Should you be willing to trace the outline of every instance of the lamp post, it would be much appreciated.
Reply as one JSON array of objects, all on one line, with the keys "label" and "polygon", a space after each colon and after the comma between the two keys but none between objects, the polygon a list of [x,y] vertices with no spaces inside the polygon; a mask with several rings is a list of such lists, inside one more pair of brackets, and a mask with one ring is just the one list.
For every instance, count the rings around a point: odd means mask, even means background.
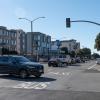
[{"label": "lamp post", "polygon": [[39,18],[34,18],[36,19],[32,20],[25,18],[18,18],[20,19],[24,19],[30,22],[31,24],[31,32],[33,32],[33,22],[41,18],[46,18],[44,17],[37,17]]},{"label": "lamp post", "polygon": [[[29,21],[31,25],[31,34],[33,31],[33,23],[37,20],[41,18],[46,18],[44,17],[39,17],[35,18],[34,20],[32,20],[25,18],[20,18],[18,19],[23,19]],[[38,48],[37,50],[37,57],[36,58],[38,62]],[[33,49],[32,52],[33,54]]]}]

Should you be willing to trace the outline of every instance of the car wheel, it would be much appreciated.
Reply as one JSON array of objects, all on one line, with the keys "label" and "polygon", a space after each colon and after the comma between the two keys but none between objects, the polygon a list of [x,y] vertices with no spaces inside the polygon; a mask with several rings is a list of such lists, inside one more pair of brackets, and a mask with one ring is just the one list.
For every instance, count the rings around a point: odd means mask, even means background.
[{"label": "car wheel", "polygon": [[24,77],[25,79],[28,75],[26,70],[21,70],[19,74],[20,77],[24,79]]},{"label": "car wheel", "polygon": [[63,64],[60,62],[59,64],[58,62],[58,67],[62,67]]},{"label": "car wheel", "polygon": [[48,64],[48,67],[51,67],[51,64]]},{"label": "car wheel", "polygon": [[64,64],[61,66],[66,67],[67,66],[66,63],[62,63]]},{"label": "car wheel", "polygon": [[53,64],[53,67],[57,67],[58,65],[57,64]]}]

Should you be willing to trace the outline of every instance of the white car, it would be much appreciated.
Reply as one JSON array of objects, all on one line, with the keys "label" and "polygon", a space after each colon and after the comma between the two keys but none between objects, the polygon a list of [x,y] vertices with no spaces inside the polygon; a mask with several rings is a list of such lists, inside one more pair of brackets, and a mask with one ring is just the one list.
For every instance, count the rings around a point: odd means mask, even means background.
[{"label": "white car", "polygon": [[71,59],[70,55],[66,55],[66,57],[59,58],[62,62],[67,64],[68,65],[72,64],[71,63]]},{"label": "white car", "polygon": [[96,60],[96,64],[100,64],[100,58],[97,58]]}]

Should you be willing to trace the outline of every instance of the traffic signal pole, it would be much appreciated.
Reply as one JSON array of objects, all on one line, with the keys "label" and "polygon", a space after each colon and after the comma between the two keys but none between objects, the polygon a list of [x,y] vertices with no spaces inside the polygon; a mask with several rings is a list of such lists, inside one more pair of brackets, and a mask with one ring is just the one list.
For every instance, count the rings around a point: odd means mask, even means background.
[{"label": "traffic signal pole", "polygon": [[66,18],[66,27],[69,28],[71,27],[71,22],[85,22],[94,24],[100,26],[100,23],[95,22],[91,21],[83,20],[79,20],[71,21],[70,18]]},{"label": "traffic signal pole", "polygon": [[77,20],[75,21],[69,21],[72,22],[86,22],[91,23],[97,25],[99,25],[100,27],[100,24],[92,21],[81,20]]}]

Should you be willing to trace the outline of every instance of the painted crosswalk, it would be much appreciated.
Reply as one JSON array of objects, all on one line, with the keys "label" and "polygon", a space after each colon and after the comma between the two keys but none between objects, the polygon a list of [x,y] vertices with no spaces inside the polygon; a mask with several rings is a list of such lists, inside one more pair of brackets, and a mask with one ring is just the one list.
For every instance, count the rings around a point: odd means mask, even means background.
[{"label": "painted crosswalk", "polygon": [[40,83],[34,82],[23,82],[25,83],[21,83],[12,87],[13,88],[18,88],[31,89],[44,89],[51,83],[49,82],[38,82]]}]

